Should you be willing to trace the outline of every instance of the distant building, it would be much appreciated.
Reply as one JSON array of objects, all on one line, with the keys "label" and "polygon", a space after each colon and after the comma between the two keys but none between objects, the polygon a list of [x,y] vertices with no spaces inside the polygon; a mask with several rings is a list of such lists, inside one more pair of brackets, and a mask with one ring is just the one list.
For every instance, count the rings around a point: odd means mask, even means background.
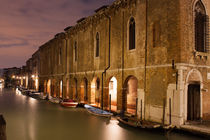
[{"label": "distant building", "polygon": [[3,71],[3,78],[5,83],[5,87],[10,87],[19,85],[19,81],[18,78],[17,78],[20,73],[21,69],[16,67],[11,67],[13,68],[4,68]]}]

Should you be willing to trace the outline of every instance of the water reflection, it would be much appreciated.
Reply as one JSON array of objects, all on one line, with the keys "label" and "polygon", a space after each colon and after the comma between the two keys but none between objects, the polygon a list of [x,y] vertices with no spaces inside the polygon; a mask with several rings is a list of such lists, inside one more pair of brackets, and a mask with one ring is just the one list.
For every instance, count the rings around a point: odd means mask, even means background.
[{"label": "water reflection", "polygon": [[[78,108],[74,109],[64,108],[58,105],[48,102],[41,100],[36,100],[18,93],[14,90],[3,89],[0,93],[2,93],[2,96],[0,96],[0,114],[3,113],[7,122],[7,134],[8,140],[59,140],[63,139],[76,140],[136,140],[165,140],[167,139],[164,133],[156,133],[149,131],[140,130],[121,125],[119,125],[117,120],[113,119],[110,120],[90,115],[85,109]],[[173,132],[170,136],[169,140],[192,140],[204,140],[196,137],[192,137],[185,135],[181,135]]]},{"label": "water reflection", "polygon": [[3,89],[3,84],[1,82],[0,84],[0,89],[1,93]]},{"label": "water reflection", "polygon": [[124,135],[122,128],[119,128],[121,127],[117,124],[120,123],[116,120],[110,120],[109,125],[107,125],[104,131],[103,140],[110,140],[111,137],[113,140],[125,140],[126,138]]}]

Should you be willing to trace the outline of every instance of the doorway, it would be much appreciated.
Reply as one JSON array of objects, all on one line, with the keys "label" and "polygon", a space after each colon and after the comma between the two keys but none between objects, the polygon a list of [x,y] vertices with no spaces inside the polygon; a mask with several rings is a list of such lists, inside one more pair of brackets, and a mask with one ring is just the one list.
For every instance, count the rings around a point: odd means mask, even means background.
[{"label": "doorway", "polygon": [[188,109],[187,114],[187,120],[192,121],[200,120],[201,107],[200,96],[200,84],[190,84],[188,87],[188,100],[187,111]]}]

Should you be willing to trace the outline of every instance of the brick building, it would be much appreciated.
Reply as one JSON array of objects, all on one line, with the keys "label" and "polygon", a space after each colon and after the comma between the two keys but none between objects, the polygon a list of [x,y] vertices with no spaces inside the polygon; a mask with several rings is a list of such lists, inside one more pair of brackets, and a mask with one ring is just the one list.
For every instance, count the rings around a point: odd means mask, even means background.
[{"label": "brick building", "polygon": [[39,48],[40,58],[40,70],[39,79],[40,89],[51,96],[63,98],[70,98],[96,106],[101,107],[108,110],[111,102],[111,111],[117,111],[123,110],[128,114],[132,115],[139,119],[143,119],[158,122],[164,122],[168,124],[181,125],[188,121],[205,120],[210,120],[210,93],[209,89],[210,85],[209,34],[209,28],[208,15],[210,15],[210,2],[206,0],[116,0],[111,6],[104,6],[96,10],[94,15],[78,20],[76,25],[67,27],[64,33],[60,33]]}]

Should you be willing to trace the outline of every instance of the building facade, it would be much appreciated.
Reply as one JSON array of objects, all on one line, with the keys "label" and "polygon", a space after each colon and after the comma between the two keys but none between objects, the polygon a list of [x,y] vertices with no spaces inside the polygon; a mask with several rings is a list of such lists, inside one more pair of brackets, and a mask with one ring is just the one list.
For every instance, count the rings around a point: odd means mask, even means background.
[{"label": "building facade", "polygon": [[161,0],[139,0],[116,0],[111,6],[104,6],[96,10],[94,15],[78,20],[76,25],[68,27],[61,33],[57,34],[54,38],[43,45],[38,49],[39,55],[36,66],[38,73],[32,72],[38,77],[39,89],[45,93],[55,97],[65,98],[69,98],[108,110],[110,109],[115,112],[125,112],[126,115],[132,116],[140,120],[146,120],[158,122],[162,122],[179,126],[189,121],[206,120],[210,120],[210,82],[209,37],[209,28],[210,2],[207,0]]}]

